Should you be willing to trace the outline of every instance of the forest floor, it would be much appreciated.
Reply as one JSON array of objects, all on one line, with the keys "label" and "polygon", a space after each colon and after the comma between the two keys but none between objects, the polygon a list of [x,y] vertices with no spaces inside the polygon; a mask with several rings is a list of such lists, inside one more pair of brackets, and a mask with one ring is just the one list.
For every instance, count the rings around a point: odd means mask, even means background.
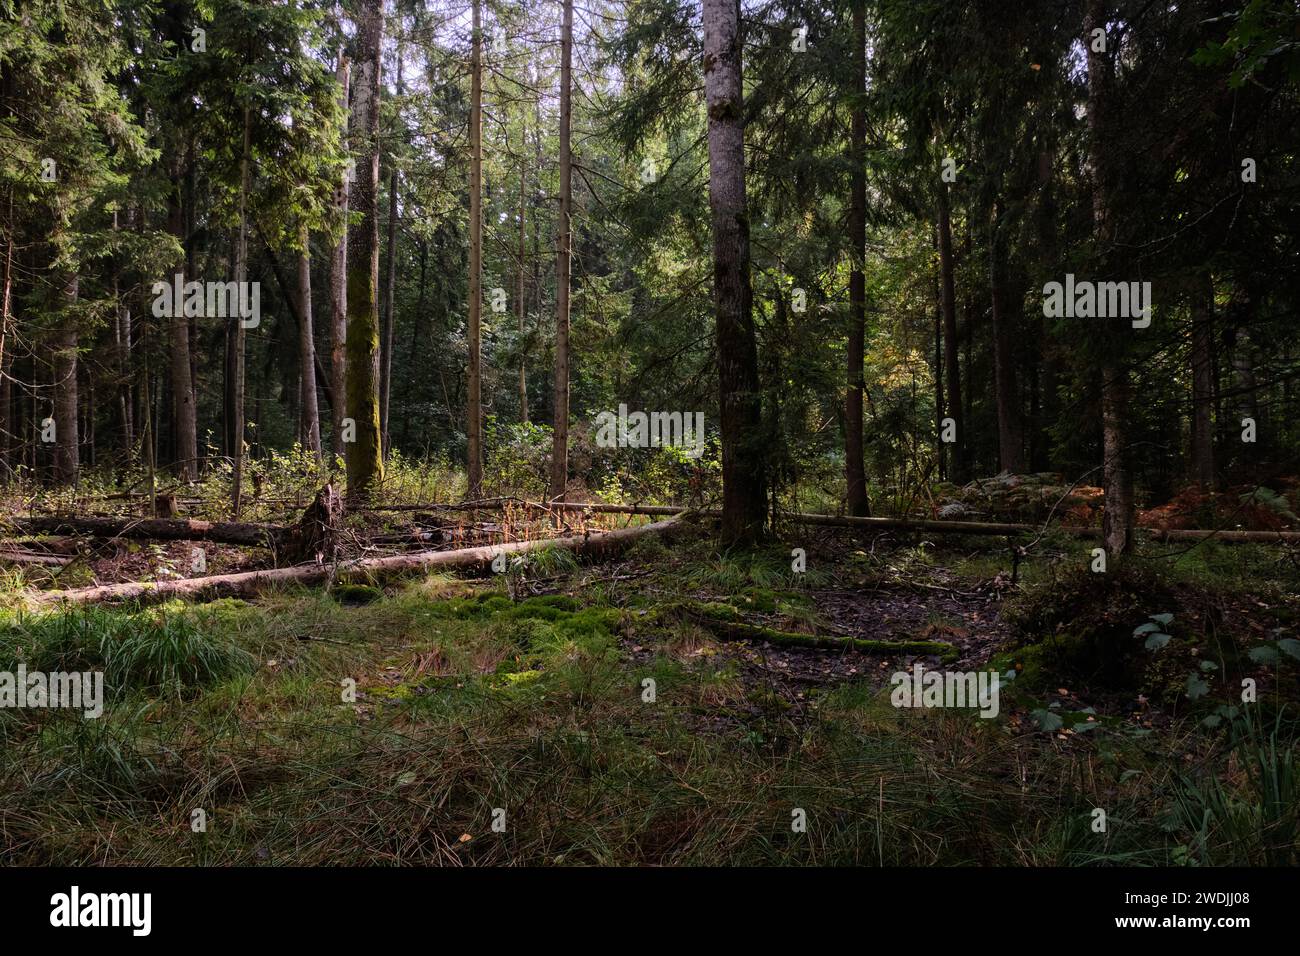
[{"label": "forest floor", "polygon": [[[801,530],[759,552],[720,554],[707,528],[692,526],[669,540],[648,537],[617,561],[580,567],[561,552],[544,552],[490,578],[431,577],[389,585],[280,590],[250,600],[8,616],[0,625],[0,667],[102,667],[111,691],[102,720],[63,711],[0,709],[0,851],[10,862],[40,864],[892,864],[1295,863],[1300,857],[1296,764],[1300,582],[1295,553],[1264,545],[1146,546],[1123,574],[1091,575],[1084,542],[1048,536],[1017,565],[997,541]],[[921,667],[996,672],[1002,677],[997,717],[956,709],[901,709],[891,705],[891,676]],[[1255,682],[1257,702],[1241,701],[1242,680]],[[792,549],[805,549],[806,571],[792,570]],[[1148,650],[1151,633],[1169,633],[1165,645]]]}]

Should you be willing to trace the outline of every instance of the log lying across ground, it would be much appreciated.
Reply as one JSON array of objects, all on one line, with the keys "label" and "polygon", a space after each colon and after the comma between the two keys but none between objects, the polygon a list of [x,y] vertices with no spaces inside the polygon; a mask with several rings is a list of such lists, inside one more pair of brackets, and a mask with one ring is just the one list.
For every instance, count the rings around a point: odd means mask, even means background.
[{"label": "log lying across ground", "polygon": [[123,518],[92,516],[36,516],[0,519],[0,534],[17,536],[60,535],[77,535],[104,538],[122,538],[156,540],[197,540],[246,546],[274,547],[283,531],[279,526],[236,522],[212,522],[194,519]]},{"label": "log lying across ground", "polygon": [[70,557],[44,553],[40,553],[22,550],[8,550],[0,549],[0,563],[9,563],[27,565],[65,566],[74,560]]},{"label": "log lying across ground", "polygon": [[[1036,524],[916,519],[910,518],[844,516],[794,512],[781,515],[786,520],[797,524],[887,530],[914,531],[941,534],[1000,535],[1038,534],[1044,530]],[[1195,541],[1211,539],[1229,543],[1300,543],[1300,531],[1284,531],[1152,529],[1138,527],[1137,531],[1146,532],[1159,541]],[[594,513],[644,515],[649,516],[679,513],[682,509],[676,506],[630,505],[573,502],[550,504],[539,502],[524,502],[529,507],[545,510],[585,511]],[[1102,534],[1101,528],[1053,525],[1051,530],[1074,537],[1100,539]],[[703,517],[720,517],[720,511],[712,508],[689,513]],[[490,508],[494,505],[483,504],[479,507]]]},{"label": "log lying across ground", "polygon": [[[803,524],[922,531],[933,533],[1008,535],[1043,532],[1043,526],[1031,524],[860,517],[795,513],[784,516],[789,520]],[[1137,527],[1137,531],[1144,532],[1161,541],[1195,541],[1210,539],[1231,543],[1255,542],[1260,543],[1300,543],[1300,532],[1285,531],[1213,530],[1178,529],[1168,530]],[[1101,528],[1058,525],[1051,525],[1051,531],[1075,537],[1099,539],[1103,536]]]},{"label": "log lying across ground", "polygon": [[211,600],[222,597],[247,597],[271,586],[282,584],[313,585],[336,579],[363,577],[374,581],[438,569],[475,568],[485,572],[498,555],[509,555],[550,548],[561,548],[586,557],[603,557],[616,553],[641,537],[667,531],[678,524],[675,519],[607,532],[596,532],[586,535],[493,545],[450,551],[430,551],[340,562],[336,565],[317,564],[185,579],[114,584],[58,591],[36,592],[29,599],[38,605],[61,604],[88,604],[129,601],[153,603],[174,598]]},{"label": "log lying across ground", "polygon": [[[151,540],[198,540],[279,550],[291,528],[276,525],[179,519],[39,516],[13,518],[0,522],[0,535],[40,535],[61,534],[113,538],[118,537]],[[1043,527],[1034,524],[829,515],[796,512],[783,515],[784,520],[803,525],[970,535],[1011,536],[1042,533]],[[536,511],[561,511],[649,516],[674,516],[687,510],[680,506],[631,505],[590,502],[547,503],[503,498],[460,504],[372,506],[363,510],[398,510],[419,511],[493,509],[503,508],[508,500]],[[1299,531],[1203,530],[1137,528],[1156,540],[1168,542],[1214,540],[1226,543],[1300,543]],[[1053,531],[1078,538],[1101,539],[1100,528],[1053,525]],[[688,512],[697,517],[719,517],[717,508]]]}]

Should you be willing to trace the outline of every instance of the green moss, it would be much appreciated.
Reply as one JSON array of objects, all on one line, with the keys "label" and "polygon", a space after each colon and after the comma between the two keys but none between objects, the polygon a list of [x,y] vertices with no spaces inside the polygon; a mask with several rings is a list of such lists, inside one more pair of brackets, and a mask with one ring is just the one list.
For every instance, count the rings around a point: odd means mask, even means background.
[{"label": "green moss", "polygon": [[358,606],[373,603],[383,598],[383,591],[378,588],[368,585],[339,583],[334,585],[329,592],[338,603],[348,606]]},{"label": "green moss", "polygon": [[577,611],[580,606],[574,598],[564,595],[546,595],[514,602],[500,593],[484,592],[471,597],[459,597],[439,602],[433,606],[434,613],[440,616],[468,620],[487,620],[493,618],[557,620],[569,613]]},{"label": "green moss", "polygon": [[521,686],[536,683],[544,676],[544,671],[533,669],[498,674],[496,678],[500,686],[509,687]]}]

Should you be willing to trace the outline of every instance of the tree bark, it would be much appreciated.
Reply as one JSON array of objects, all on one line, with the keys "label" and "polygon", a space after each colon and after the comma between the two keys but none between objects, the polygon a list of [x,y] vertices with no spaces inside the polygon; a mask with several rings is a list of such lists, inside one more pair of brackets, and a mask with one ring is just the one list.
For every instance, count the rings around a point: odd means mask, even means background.
[{"label": "tree bark", "polygon": [[[330,269],[331,322],[331,388],[332,442],[333,454],[336,459],[344,458],[346,450],[343,441],[343,420],[346,416],[346,366],[348,219],[350,179],[346,171],[336,191],[336,204],[341,224],[341,232],[332,252]],[[341,42],[337,58],[336,77],[340,87],[342,105],[346,116],[349,98],[350,64]],[[348,145],[347,122],[342,135],[345,152]]]},{"label": "tree bark", "polygon": [[[181,481],[193,481],[197,475],[197,425],[190,350],[189,319],[185,316],[182,304],[174,302],[173,315],[167,319],[169,336],[169,369],[172,399],[172,414],[175,439],[176,474]],[[182,194],[185,178],[180,156],[183,152],[178,145],[178,155],[173,165],[171,189],[168,196],[168,226],[171,233],[184,250],[188,247]],[[176,268],[188,280],[187,257],[184,252]]]},{"label": "tree bark", "polygon": [[1193,476],[1203,491],[1213,490],[1215,483],[1215,463],[1212,414],[1214,371],[1212,350],[1214,289],[1212,278],[1208,272],[1202,272],[1193,279],[1191,364],[1192,372],[1192,443]]},{"label": "tree bark", "polygon": [[[398,202],[399,172],[395,152],[389,157],[392,164],[389,188],[389,203],[387,237],[387,252],[388,256],[381,361],[380,394],[382,443],[385,462],[388,457],[390,446],[389,410],[392,385],[392,365],[395,311],[396,265],[399,208]],[[396,90],[399,97],[403,94],[402,80],[403,60],[400,41],[397,50],[397,65]]]},{"label": "tree bark", "polygon": [[845,404],[845,467],[848,513],[857,516],[868,515],[870,510],[864,471],[863,374],[865,335],[865,311],[866,201],[866,17],[865,0],[855,0],[852,13],[854,43],[853,104],[851,126],[852,194],[849,221],[852,263],[850,278],[850,322],[847,346],[847,388]]},{"label": "tree bark", "polygon": [[526,110],[521,125],[519,216],[519,236],[517,260],[517,293],[516,306],[518,329],[520,342],[519,355],[518,386],[521,423],[528,424],[529,418],[527,387],[526,356],[524,341],[526,306],[526,208],[527,186],[527,161],[524,157],[524,148],[527,140]]},{"label": "tree bark", "polygon": [[3,275],[0,281],[0,469],[6,477],[11,474],[10,454],[13,411],[10,371],[12,366],[12,348],[6,348],[9,325],[14,244],[11,231],[7,226]]},{"label": "tree bark", "polygon": [[749,225],[745,187],[742,64],[738,0],[703,0],[703,67],[708,118],[709,195],[712,222],[717,355],[719,369],[723,487],[722,540],[729,545],[750,545],[763,535],[766,487],[755,330],[753,325]]},{"label": "tree bark", "polygon": [[[244,436],[245,428],[244,409],[245,387],[245,331],[242,314],[233,319],[232,336],[232,355],[231,424],[232,448],[230,453],[234,462],[232,485],[232,513],[235,518],[239,517],[242,505],[242,485],[244,470]],[[235,254],[236,283],[247,283],[248,247],[247,197],[249,188],[251,139],[251,112],[246,106],[243,119],[243,140],[240,164],[239,223]]]},{"label": "tree bark", "polygon": [[300,228],[300,239],[301,249],[298,256],[299,339],[300,345],[301,414],[303,425],[304,444],[319,462],[321,458],[321,444],[316,375],[316,362],[312,303],[310,237],[308,229],[305,225]]},{"label": "tree bark", "polygon": [[479,497],[482,480],[481,340],[482,270],[482,46],[480,0],[472,0],[471,96],[470,131],[471,159],[470,183],[469,318],[468,322],[467,419],[467,452],[468,498]]},{"label": "tree bark", "polygon": [[1024,472],[1024,436],[1014,357],[1014,342],[1017,334],[1016,323],[1020,310],[1016,300],[1019,293],[1008,289],[1008,280],[1005,241],[1001,235],[998,206],[995,202],[990,220],[990,289],[994,354],[996,403],[999,445],[999,466],[1002,471],[1017,474]]},{"label": "tree bark", "polygon": [[969,479],[965,450],[967,445],[965,433],[960,381],[954,270],[950,208],[946,183],[940,181],[938,191],[938,240],[940,257],[940,284],[943,319],[945,365],[947,384],[947,416],[955,422],[956,441],[952,445],[952,479],[959,484]]},{"label": "tree bark", "polygon": [[[1127,423],[1130,398],[1128,371],[1113,341],[1103,341],[1099,368],[1102,399],[1104,513],[1103,524],[1105,549],[1112,560],[1119,560],[1131,547],[1135,507],[1131,475],[1127,463]],[[1099,263],[1105,266],[1111,261],[1116,226],[1111,195],[1114,179],[1109,152],[1112,105],[1111,67],[1106,53],[1093,49],[1092,30],[1105,28],[1107,20],[1105,0],[1087,0],[1082,41],[1087,52],[1088,80],[1087,117],[1093,192],[1093,214]]]},{"label": "tree bark", "polygon": [[383,0],[366,0],[358,5],[356,45],[358,55],[354,89],[352,143],[357,152],[357,179],[348,199],[362,215],[349,238],[349,258],[347,276],[348,312],[346,334],[346,406],[355,427],[355,440],[346,443],[347,495],[351,501],[363,501],[384,478],[378,389],[379,319],[377,296],[379,272],[379,225],[377,211],[379,171],[379,108],[383,22]]},{"label": "tree bark", "polygon": [[76,486],[79,478],[78,366],[79,332],[75,309],[78,297],[79,275],[74,271],[67,271],[63,276],[61,286],[61,302],[64,312],[53,345],[55,447],[54,452],[54,477],[57,484]]},{"label": "tree bark", "polygon": [[549,498],[553,501],[563,501],[566,494],[568,474],[569,378],[569,358],[571,251],[571,72],[573,5],[572,0],[564,0],[561,42],[559,161],[560,168],[556,282],[556,323],[554,365],[553,438]]}]

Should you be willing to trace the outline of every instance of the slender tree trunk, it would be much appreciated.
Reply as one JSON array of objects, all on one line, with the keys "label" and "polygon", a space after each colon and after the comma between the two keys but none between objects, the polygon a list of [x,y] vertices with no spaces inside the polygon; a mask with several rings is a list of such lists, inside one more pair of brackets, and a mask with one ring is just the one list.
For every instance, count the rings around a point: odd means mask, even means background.
[{"label": "slender tree trunk", "polygon": [[[934,300],[934,338],[933,371],[935,402],[935,451],[938,473],[941,480],[947,479],[948,474],[946,444],[943,440],[943,419],[945,412],[943,378],[943,311],[938,270],[932,271],[932,292]],[[932,251],[938,251],[937,225],[932,232]]]},{"label": "slender tree trunk", "polygon": [[[392,167],[390,176],[387,238],[388,258],[383,332],[380,389],[381,421],[383,451],[386,462],[390,449],[389,410],[391,390],[395,311],[396,265],[399,208],[398,201],[399,173],[396,154],[391,157]],[[396,84],[398,97],[403,94],[402,81],[403,58],[400,41],[397,50],[397,71]]]},{"label": "slender tree trunk", "polygon": [[[427,267],[427,242],[422,239],[418,241],[420,266],[416,308],[411,327],[411,334],[408,352],[409,360],[414,370],[422,367],[419,361],[419,346],[423,329],[426,293]],[[406,446],[412,418],[412,414],[402,415],[401,435],[400,440]],[[405,391],[408,398],[416,394],[416,375],[407,375],[407,387]]]},{"label": "slender tree trunk", "polygon": [[359,4],[356,43],[358,54],[355,82],[352,143],[357,152],[357,178],[349,199],[362,216],[349,239],[349,258],[347,276],[348,313],[346,331],[346,400],[348,415],[355,424],[355,440],[346,445],[348,496],[352,501],[363,501],[384,478],[378,389],[379,321],[377,295],[379,272],[379,227],[377,207],[379,172],[379,108],[383,15],[383,0],[364,0]]},{"label": "slender tree trunk", "polygon": [[[1104,514],[1103,537],[1106,551],[1112,560],[1120,559],[1131,547],[1135,508],[1131,476],[1127,463],[1127,430],[1130,396],[1128,371],[1114,341],[1102,342],[1099,365],[1102,393]],[[1105,28],[1107,20],[1105,0],[1087,0],[1083,33],[1088,65],[1088,100],[1087,115],[1091,172],[1093,179],[1093,214],[1101,265],[1110,263],[1115,235],[1115,225],[1111,194],[1114,178],[1110,165],[1111,69],[1107,54],[1092,48],[1092,30]]]},{"label": "slender tree trunk", "polygon": [[1248,417],[1260,425],[1260,407],[1258,401],[1258,388],[1255,370],[1256,364],[1253,359],[1251,342],[1247,325],[1235,329],[1232,339],[1230,361],[1233,372],[1233,387],[1237,391],[1236,410],[1236,422],[1231,424],[1235,427],[1239,427],[1242,420]]},{"label": "slender tree trunk", "polygon": [[[337,188],[335,201],[341,224],[341,231],[332,252],[330,264],[330,287],[331,383],[332,446],[334,458],[340,459],[346,454],[343,439],[343,420],[346,416],[346,367],[348,230],[347,221],[349,205],[349,177],[346,172]],[[342,105],[346,115],[349,97],[350,63],[341,43],[337,55],[336,78],[340,86]],[[342,135],[345,149],[348,143],[346,124]]]},{"label": "slender tree trunk", "polygon": [[850,276],[850,324],[847,345],[847,389],[845,405],[845,457],[848,513],[855,516],[867,516],[870,510],[865,481],[863,419],[865,312],[866,200],[866,118],[865,114],[866,76],[866,17],[865,0],[855,0],[853,7],[854,64],[853,93],[857,100],[852,109],[852,192],[849,225],[853,264]]},{"label": "slender tree trunk", "polygon": [[719,366],[723,487],[722,538],[726,544],[749,544],[760,538],[763,530],[766,488],[755,331],[753,326],[749,225],[745,186],[742,64],[738,0],[703,0],[705,90],[708,116],[709,194],[712,220],[717,353]]},{"label": "slender tree trunk", "polygon": [[[245,380],[245,331],[242,315],[237,315],[233,321],[232,338],[232,370],[233,378],[231,412],[233,446],[231,452],[234,462],[232,488],[232,513],[237,521],[242,508],[242,483],[244,471],[244,439],[245,425],[244,414]],[[243,119],[243,140],[240,164],[239,224],[235,255],[236,282],[242,287],[247,280],[248,264],[248,246],[247,199],[249,188],[251,140],[251,112],[246,106]]]},{"label": "slender tree trunk", "polygon": [[1194,477],[1204,491],[1211,491],[1215,485],[1215,462],[1212,413],[1214,370],[1212,353],[1214,288],[1211,276],[1208,272],[1202,272],[1193,279],[1192,300],[1192,453]]},{"label": "slender tree trunk", "polygon": [[82,413],[84,417],[84,430],[88,465],[93,470],[96,466],[95,409],[95,382],[92,365],[87,364],[85,368],[86,374],[85,400],[83,404]]},{"label": "slender tree trunk", "polygon": [[57,484],[76,486],[79,477],[78,366],[79,333],[75,309],[78,297],[79,277],[75,270],[64,274],[61,285],[61,304],[65,312],[53,343],[54,405],[55,444],[54,453],[54,477]]},{"label": "slender tree trunk", "polygon": [[13,237],[10,229],[6,227],[6,233],[3,278],[0,282],[0,468],[7,477],[11,472],[10,456],[13,409],[10,371],[12,366],[12,348],[7,348],[12,284]]},{"label": "slender tree trunk", "polygon": [[1012,300],[1018,293],[1009,293],[1005,244],[1000,234],[998,206],[995,202],[990,220],[990,293],[994,347],[995,385],[999,446],[999,466],[1002,471],[1018,474],[1025,470],[1023,427],[1014,360],[1014,341],[1018,333],[1015,322],[1020,310]]},{"label": "slender tree trunk", "polygon": [[[197,429],[190,349],[189,323],[181,303],[175,303],[172,316],[167,319],[169,338],[169,365],[173,428],[176,442],[176,472],[181,481],[193,481],[197,474]],[[184,248],[188,247],[182,196],[185,180],[178,149],[178,156],[173,167],[171,189],[168,198],[168,224],[170,233]],[[176,268],[181,273],[188,273],[185,253]]]},{"label": "slender tree trunk", "polygon": [[321,441],[316,376],[316,364],[312,300],[310,237],[308,229],[305,225],[300,228],[300,239],[301,249],[298,256],[298,276],[301,406],[304,446],[314,454],[319,463],[321,459]]},{"label": "slender tree trunk", "polygon": [[549,498],[553,501],[564,501],[568,477],[569,377],[570,286],[571,276],[571,72],[573,5],[572,0],[564,0],[561,42],[560,119],[560,169],[556,283],[556,331],[555,335],[553,437]]},{"label": "slender tree trunk", "polygon": [[526,144],[526,114],[521,124],[520,174],[519,211],[519,236],[517,262],[517,287],[516,306],[519,338],[520,338],[518,382],[520,413],[520,421],[526,425],[529,420],[526,366],[526,352],[523,346],[525,327],[526,305],[525,297],[526,291],[526,219],[527,165],[522,147]]},{"label": "slender tree trunk", "polygon": [[382,443],[385,460],[388,456],[390,446],[389,413],[391,389],[394,318],[394,305],[396,282],[396,257],[398,204],[397,200],[398,172],[395,166],[390,175],[390,196],[387,235],[388,255],[381,348],[380,401]]},{"label": "slender tree trunk", "polygon": [[[115,264],[113,269],[112,294],[114,303],[113,332],[116,404],[117,417],[120,425],[123,451],[120,462],[130,465],[132,459],[133,435],[130,383],[131,379],[130,342],[130,306],[121,300],[119,284],[120,264]],[[115,211],[113,218],[114,231],[118,228],[118,215]]]},{"label": "slender tree trunk", "polygon": [[[533,204],[532,265],[532,285],[533,313],[539,323],[543,310],[544,289],[541,276],[542,248],[541,237],[543,220],[535,196]],[[533,99],[534,111],[534,167],[536,171],[539,194],[542,183],[543,155],[542,144],[541,97],[537,96]]]},{"label": "slender tree trunk", "polygon": [[941,305],[943,316],[945,365],[947,382],[947,416],[955,422],[956,441],[952,445],[952,479],[958,483],[964,483],[969,478],[965,450],[967,446],[960,383],[955,286],[950,207],[946,183],[941,181],[938,190],[938,236],[940,267]]},{"label": "slender tree trunk", "polygon": [[149,488],[149,500],[153,515],[157,518],[155,423],[153,412],[153,392],[148,329],[148,322],[142,322],[142,339],[141,348],[142,362],[140,388],[141,412],[139,419],[142,432],[142,454],[144,455]]},{"label": "slender tree trunk", "polygon": [[469,298],[467,396],[467,450],[468,498],[473,499],[480,497],[482,475],[481,341],[482,206],[482,57],[480,0],[473,0],[472,21],[470,141],[471,146],[470,205]]}]

